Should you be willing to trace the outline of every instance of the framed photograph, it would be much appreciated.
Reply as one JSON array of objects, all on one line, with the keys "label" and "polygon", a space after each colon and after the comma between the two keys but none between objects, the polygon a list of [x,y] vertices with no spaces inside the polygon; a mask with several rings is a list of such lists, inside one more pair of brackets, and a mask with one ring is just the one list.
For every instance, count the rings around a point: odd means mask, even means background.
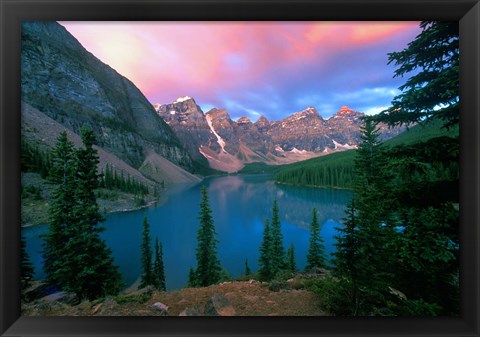
[{"label": "framed photograph", "polygon": [[479,276],[479,80],[479,1],[248,1],[24,1],[1,0],[1,165],[0,336],[186,336],[346,336],[478,336]]}]

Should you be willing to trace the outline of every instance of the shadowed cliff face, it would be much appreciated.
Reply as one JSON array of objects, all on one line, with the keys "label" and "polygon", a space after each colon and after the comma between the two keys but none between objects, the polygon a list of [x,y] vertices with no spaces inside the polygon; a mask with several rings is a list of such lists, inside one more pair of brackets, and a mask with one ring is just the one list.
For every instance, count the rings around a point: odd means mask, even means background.
[{"label": "shadowed cliff face", "polygon": [[98,145],[136,168],[140,167],[151,149],[171,161],[191,171],[194,164],[190,156],[180,143],[177,137],[168,126],[158,115],[142,93],[130,81],[102,62],[82,47],[79,42],[60,25],[54,22],[28,22],[22,24],[21,73],[22,100],[78,134],[81,126],[88,125],[95,131]]}]

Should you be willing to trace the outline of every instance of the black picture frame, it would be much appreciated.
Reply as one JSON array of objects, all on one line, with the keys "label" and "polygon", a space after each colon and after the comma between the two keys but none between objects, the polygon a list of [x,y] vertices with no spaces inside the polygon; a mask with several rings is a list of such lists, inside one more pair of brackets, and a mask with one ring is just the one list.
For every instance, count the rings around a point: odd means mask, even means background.
[{"label": "black picture frame", "polygon": [[[479,205],[480,146],[479,121],[480,5],[477,0],[424,0],[420,1],[398,0],[339,0],[335,1],[279,0],[262,1],[239,0],[226,1],[214,0],[122,0],[116,1],[0,0],[1,24],[1,48],[0,183],[0,333],[3,336],[195,336],[479,336]],[[461,254],[461,317],[414,318],[284,317],[170,317],[166,318],[146,317],[20,317],[19,259],[20,245],[20,29],[21,22],[28,20],[223,20],[266,20],[456,20],[460,24],[461,118],[460,128],[461,142],[461,226],[460,230]]]}]

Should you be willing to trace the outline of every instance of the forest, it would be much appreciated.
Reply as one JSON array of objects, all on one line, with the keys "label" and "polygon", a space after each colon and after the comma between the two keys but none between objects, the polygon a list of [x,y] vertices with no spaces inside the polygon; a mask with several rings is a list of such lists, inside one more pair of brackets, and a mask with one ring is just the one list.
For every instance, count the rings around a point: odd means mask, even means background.
[{"label": "forest", "polygon": [[[412,75],[400,88],[403,93],[394,98],[390,108],[377,115],[366,118],[359,147],[356,151],[316,160],[321,165],[312,165],[313,159],[307,166],[280,172],[276,178],[285,182],[322,186],[352,187],[354,196],[346,211],[343,227],[339,228],[333,268],[334,278],[319,284],[317,290],[323,297],[329,310],[337,315],[367,316],[374,315],[401,315],[430,316],[459,314],[459,151],[458,123],[459,119],[459,62],[458,27],[457,23],[433,22],[421,22],[422,33],[402,51],[389,53],[389,62],[397,66],[394,76]],[[374,126],[381,121],[391,126],[419,124],[439,123],[446,134],[438,135],[408,144],[383,144],[378,141],[378,132]],[[353,165],[344,164],[353,156]]]},{"label": "forest", "polygon": [[[389,53],[389,62],[397,67],[394,76],[410,76],[399,89],[403,92],[392,101],[392,106],[378,115],[366,117],[361,130],[361,142],[356,150],[343,152],[295,164],[277,173],[276,178],[279,182],[315,186],[351,188],[354,195],[346,210],[342,225],[337,228],[336,249],[330,261],[325,255],[316,209],[312,208],[306,269],[301,273],[295,263],[295,248],[293,244],[285,250],[277,200],[273,201],[271,218],[264,221],[257,271],[252,271],[245,259],[245,276],[266,283],[273,291],[286,286],[286,281],[296,275],[322,275],[309,283],[308,288],[320,297],[323,310],[335,316],[455,316],[460,314],[459,277],[459,152],[458,125],[459,121],[458,24],[446,22],[421,22],[422,32],[402,51]],[[149,192],[147,187],[117,173],[109,166],[101,173],[97,172],[98,156],[93,146],[95,139],[92,130],[82,129],[83,147],[75,148],[64,132],[60,135],[53,151],[46,155],[26,144],[22,144],[22,168],[40,173],[55,186],[49,206],[49,226],[43,251],[44,267],[48,282],[62,290],[74,293],[78,298],[91,300],[119,293],[123,286],[120,273],[114,264],[111,252],[99,235],[103,219],[96,200],[95,190],[102,186],[119,189],[141,195]],[[204,287],[231,279],[221,265],[217,252],[216,231],[207,189],[203,187],[199,206],[196,257],[196,266],[190,268],[188,287]],[[153,250],[148,219],[144,217],[140,262],[142,270],[140,288],[150,287],[165,292],[164,252],[162,242],[156,237]],[[391,126],[415,124],[417,140],[393,141],[389,144],[380,142],[376,125],[380,121]],[[33,273],[30,261],[22,248],[22,288],[27,289]],[[422,136],[421,125],[437,125],[428,137]]]}]

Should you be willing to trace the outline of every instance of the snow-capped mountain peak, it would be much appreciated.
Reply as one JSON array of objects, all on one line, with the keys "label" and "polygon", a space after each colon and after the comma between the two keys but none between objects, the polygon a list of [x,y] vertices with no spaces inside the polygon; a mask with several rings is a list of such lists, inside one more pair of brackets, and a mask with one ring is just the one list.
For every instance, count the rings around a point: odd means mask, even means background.
[{"label": "snow-capped mountain peak", "polygon": [[182,96],[178,98],[177,99],[175,102],[172,103],[179,103],[184,102],[193,98],[189,97],[190,96]]}]

